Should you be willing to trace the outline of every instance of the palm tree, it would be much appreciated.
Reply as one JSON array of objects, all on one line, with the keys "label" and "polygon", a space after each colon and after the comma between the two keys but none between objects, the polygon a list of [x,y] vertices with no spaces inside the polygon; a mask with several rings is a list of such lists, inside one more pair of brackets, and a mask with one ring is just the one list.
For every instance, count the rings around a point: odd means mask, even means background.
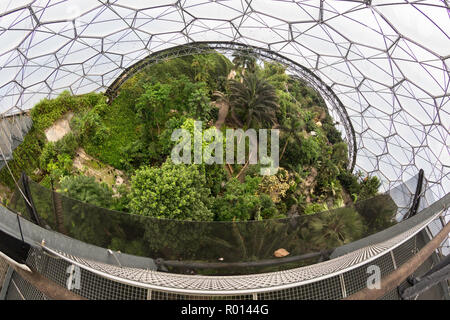
[{"label": "palm tree", "polygon": [[216,103],[215,101],[216,106],[219,106],[219,116],[216,122],[216,126],[219,130],[225,121],[229,114],[230,112],[231,114],[231,118],[235,125],[239,126],[237,127],[242,127],[243,125],[236,115],[236,113],[235,106],[230,104],[230,98],[228,94],[223,93],[219,91],[214,91],[213,95],[216,99]]},{"label": "palm tree", "polygon": [[260,125],[268,123],[272,125],[277,123],[276,113],[279,108],[278,99],[275,88],[265,80],[261,78],[255,73],[249,73],[244,76],[242,83],[235,80],[230,81],[230,105],[232,113],[236,109],[241,112],[246,119],[247,128],[256,123],[256,124]]},{"label": "palm tree", "polygon": [[357,240],[361,238],[364,232],[364,227],[362,218],[353,208],[343,207],[345,208],[336,209],[325,212],[318,213],[312,216],[309,225],[311,244],[321,249],[328,249],[337,247]]},{"label": "palm tree", "polygon": [[238,70],[242,69],[242,75],[246,74],[245,73],[245,69],[252,73],[256,71],[256,57],[254,53],[250,50],[245,50],[243,51],[238,51],[233,54],[233,61],[234,67],[237,71]]},{"label": "palm tree", "polygon": [[194,55],[191,65],[191,66],[195,72],[194,80],[196,81],[203,82],[207,82],[208,78],[208,76],[213,68],[214,70],[215,65],[214,61],[210,55]]}]

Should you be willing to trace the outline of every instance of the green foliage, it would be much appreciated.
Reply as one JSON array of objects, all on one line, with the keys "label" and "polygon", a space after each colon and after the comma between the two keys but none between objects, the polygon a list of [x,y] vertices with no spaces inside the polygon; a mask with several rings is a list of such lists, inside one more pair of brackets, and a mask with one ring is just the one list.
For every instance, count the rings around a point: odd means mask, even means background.
[{"label": "green foliage", "polygon": [[212,92],[221,89],[227,76],[231,69],[231,62],[226,58],[222,55],[214,52],[213,53],[205,54],[193,55],[191,58],[191,66],[194,74],[193,79],[194,81],[205,82]]},{"label": "green foliage", "polygon": [[307,205],[304,211],[304,214],[309,215],[310,215],[326,211],[330,210],[329,209],[326,203],[313,203],[308,205]]},{"label": "green foliage", "polygon": [[[155,139],[155,134],[159,134],[160,128],[164,123],[169,112],[169,97],[171,90],[171,86],[167,84],[155,83],[157,84],[148,84],[144,86],[145,91],[138,99],[135,107],[138,118],[143,124],[142,138],[147,142]],[[158,132],[153,132],[153,128],[157,127]]]},{"label": "green foliage", "polygon": [[181,117],[173,117],[166,122],[164,130],[162,132],[159,137],[158,145],[160,149],[161,153],[161,154],[166,156],[169,155],[173,147],[175,146],[176,142],[175,142],[171,140],[171,136],[174,130],[177,129],[181,128],[186,121],[187,121],[187,117],[183,116],[179,116]]},{"label": "green foliage", "polygon": [[61,179],[60,184],[60,188],[62,193],[68,197],[100,207],[105,208],[110,208],[112,203],[112,197],[113,193],[111,189],[104,183],[100,183],[96,182],[94,177],[89,177],[82,175],[76,176],[66,176]]},{"label": "green foliage", "polygon": [[323,129],[326,133],[327,138],[330,143],[334,145],[335,144],[343,142],[341,135],[341,134],[336,128],[333,122],[333,121],[329,115],[327,115],[327,117],[322,121],[323,127]]},{"label": "green foliage", "polygon": [[278,99],[275,88],[264,79],[255,73],[249,73],[244,76],[242,82],[234,80],[230,81],[230,102],[233,108],[237,110],[242,119],[245,119],[247,128],[265,125],[273,125],[276,121],[276,114],[279,108]]},{"label": "green foliage", "polygon": [[286,88],[287,82],[288,84],[289,77],[286,73],[286,67],[283,65],[279,63],[264,62],[264,67],[262,71],[262,75],[264,79],[265,79],[273,86],[278,90],[284,91]]},{"label": "green foliage", "polygon": [[371,177],[367,177],[362,181],[361,185],[361,189],[359,194],[359,198],[360,200],[364,200],[372,197],[376,195],[381,184],[380,180],[375,176]]},{"label": "green foliage", "polygon": [[73,133],[68,133],[60,140],[56,142],[48,142],[44,147],[41,154],[39,159],[40,167],[42,170],[46,171],[51,161],[56,162],[59,155],[67,155],[67,157],[71,159],[75,156],[76,150],[78,147],[78,141]]},{"label": "green foliage", "polygon": [[192,92],[188,99],[187,107],[191,115],[193,115],[196,119],[203,120],[210,120],[211,118],[212,106],[210,100],[208,91],[206,87],[199,87]]},{"label": "green foliage", "polygon": [[258,189],[259,193],[265,194],[269,195],[274,203],[280,203],[284,199],[289,189],[295,188],[295,182],[292,178],[292,175],[286,170],[280,167],[276,175],[271,175],[263,176],[259,185]]},{"label": "green foliage", "polygon": [[280,215],[278,210],[274,203],[269,195],[265,194],[261,194],[259,197],[261,209],[260,210],[260,218],[263,219],[270,219],[281,218],[282,216]]},{"label": "green foliage", "polygon": [[82,113],[73,118],[71,122],[71,127],[76,135],[79,139],[82,144],[86,143],[88,141],[95,145],[100,145],[107,139],[109,134],[109,130],[103,123],[99,108],[95,107]]},{"label": "green foliage", "polygon": [[307,165],[311,165],[315,164],[321,153],[321,147],[316,138],[312,137],[310,137],[306,139],[301,139],[299,154],[300,158],[298,160],[303,164]]},{"label": "green foliage", "polygon": [[205,53],[196,55],[192,55],[166,60],[150,66],[146,68],[135,77],[136,83],[146,83],[153,82],[169,83],[176,79],[185,78],[191,82],[205,82],[212,92],[216,90],[222,90],[225,81],[232,67],[232,63],[224,56],[216,52],[212,51],[209,53]]},{"label": "green foliage", "polygon": [[54,181],[58,181],[60,178],[65,177],[71,174],[73,162],[71,157],[69,155],[65,154],[58,154],[57,156],[57,160],[55,161],[54,162],[52,158],[50,161],[47,165],[46,170],[49,174],[50,178]]},{"label": "green foliage", "polygon": [[206,183],[206,187],[210,189],[211,191],[211,196],[216,197],[222,191],[223,187],[224,186],[221,186],[225,184],[227,179],[226,172],[223,165],[214,164],[212,165],[205,165]]},{"label": "green foliage", "polygon": [[[317,92],[303,81],[287,75],[285,65],[264,62],[264,68],[260,67],[251,51],[234,54],[234,61],[237,74],[235,81],[226,81],[233,65],[225,56],[212,52],[165,60],[146,68],[132,77],[121,88],[118,96],[109,106],[102,95],[93,94],[75,97],[66,92],[56,99],[41,101],[32,112],[34,124],[33,141],[26,140],[23,145],[29,150],[16,149],[19,159],[9,162],[17,177],[22,171],[50,186],[50,179],[64,181],[69,196],[105,207],[129,211],[144,216],[184,220],[198,220],[241,221],[277,218],[289,213],[302,212],[316,218],[318,212],[328,210],[328,205],[341,205],[345,191],[359,200],[375,195],[380,183],[375,177],[361,181],[346,170],[348,162],[347,147],[328,112],[325,102]],[[218,109],[211,105],[212,92],[221,91],[229,98],[231,119],[227,118],[224,127],[278,127],[281,131],[281,165],[292,179],[266,178],[259,177],[259,165],[249,166],[240,177],[243,181],[232,178],[223,165],[175,165],[167,158],[176,142],[170,141],[173,129],[186,128],[193,134],[193,122],[202,119],[205,129],[211,126],[218,115]],[[112,198],[112,191],[86,177],[71,181],[72,160],[78,147],[83,147],[88,154],[133,176],[129,195],[125,187],[118,191],[120,198]],[[357,236],[343,227],[336,213],[310,226],[311,237],[320,242],[317,246],[337,245]],[[42,132],[69,111],[76,113],[71,124],[73,132],[56,143],[45,143]],[[96,235],[82,216],[76,229],[82,235],[94,239]],[[387,219],[364,219],[370,230],[386,225]],[[360,228],[361,219],[345,212],[343,220]],[[110,246],[120,248],[126,246],[122,240],[114,238]],[[130,245],[136,253],[144,250],[144,245],[134,243]],[[156,230],[171,233],[171,240],[179,236],[173,229]],[[319,232],[327,234],[328,240],[319,240]],[[232,166],[235,176],[243,166]],[[2,169],[0,179],[8,179]],[[331,232],[332,226],[336,226],[336,233]],[[104,222],[99,218],[97,222],[99,226]],[[40,166],[42,173],[36,171]]]},{"label": "green foliage", "polygon": [[380,195],[374,200],[371,199],[363,201],[359,201],[355,203],[355,208],[364,219],[366,230],[366,235],[370,235],[383,230],[395,224],[395,215],[397,212],[397,206],[389,195]]},{"label": "green foliage", "polygon": [[57,159],[57,153],[54,142],[49,142],[43,147],[41,155],[39,159],[40,168],[46,170],[49,163]]},{"label": "green foliage", "polygon": [[303,108],[307,109],[312,107],[316,105],[320,107],[325,110],[327,109],[325,102],[321,96],[317,93],[315,89],[311,88],[306,82],[297,78],[291,78],[289,82],[289,91],[293,96],[300,104]]},{"label": "green foliage", "polygon": [[[56,121],[69,111],[78,112],[91,108],[105,98],[102,95],[94,93],[78,96],[73,96],[66,91],[56,98],[51,100],[45,99],[38,103],[30,112],[33,122],[33,126],[26,136],[24,140],[13,152],[13,160],[9,161],[9,166],[15,179],[19,178],[22,172],[25,172],[31,179],[39,181],[42,177],[39,171],[41,154],[46,143],[46,138],[43,130],[49,127]],[[14,180],[5,166],[0,172],[0,181],[11,188],[15,187]],[[72,147],[72,136],[60,143],[65,145],[61,145],[61,153],[73,154],[67,150]],[[46,160],[45,164],[49,163]]]},{"label": "green foliage", "polygon": [[309,111],[304,111],[306,112],[302,112],[302,115],[304,120],[306,124],[306,128],[307,132],[315,131],[317,128],[316,124],[314,121],[314,113],[313,113]]},{"label": "green foliage", "polygon": [[233,60],[234,68],[238,70],[240,72],[244,73],[244,70],[249,72],[252,73],[256,71],[257,69],[257,63],[256,65],[257,60],[256,55],[252,50],[253,49],[245,49],[243,50],[237,51],[233,53]]},{"label": "green foliage", "polygon": [[349,243],[362,237],[364,231],[364,227],[362,219],[358,212],[352,208],[340,208],[342,209],[333,210],[318,214],[313,218],[309,224],[309,229],[312,234],[311,241],[314,246],[318,249],[333,248]]},{"label": "green foliage", "polygon": [[87,109],[95,105],[100,100],[100,95],[94,93],[79,97],[73,96],[67,91],[65,91],[56,98],[51,100],[45,99],[38,103],[31,111],[31,115],[33,122],[33,126],[38,130],[43,130],[51,126],[54,122],[62,117],[66,113],[70,111],[76,112]]},{"label": "green foliage", "polygon": [[130,212],[137,214],[161,218],[184,220],[206,221],[212,220],[213,216],[209,209],[210,201],[209,196],[211,191],[205,186],[206,182],[205,172],[203,167],[198,165],[176,165],[168,159],[160,168],[156,167],[143,167],[135,172],[132,178],[131,185],[132,187],[130,195]]},{"label": "green foliage", "polygon": [[[99,139],[91,139],[91,135],[84,135],[80,138],[84,141],[82,145],[87,153],[104,163],[111,165],[116,168],[121,169],[126,168],[124,163],[135,155],[128,152],[131,144],[139,140],[138,123],[134,108],[134,100],[129,90],[125,89],[121,93],[108,108],[106,113],[103,114],[101,108],[97,109],[97,114],[100,115],[101,126],[107,130],[102,129],[99,134]],[[107,132],[107,140],[105,135],[103,134]],[[141,148],[142,152],[147,152]]]},{"label": "green foliage", "polygon": [[223,195],[216,198],[213,207],[213,211],[215,212],[216,220],[223,221],[235,221],[258,220],[264,217],[273,217],[277,215],[277,211],[269,195],[258,195],[258,188],[261,181],[261,177],[251,177],[247,176],[244,183],[239,182],[236,178],[230,179],[227,184]]},{"label": "green foliage", "polygon": [[342,142],[338,142],[338,143],[333,144],[332,150],[332,154],[331,159],[335,165],[339,166],[342,169],[346,169],[346,168],[348,161],[348,147],[346,143]]},{"label": "green foliage", "polygon": [[79,145],[76,136],[72,133],[68,133],[60,140],[55,143],[55,148],[57,153],[62,154],[67,154],[71,157],[74,157],[77,149]]},{"label": "green foliage", "polygon": [[0,172],[0,182],[13,190],[15,187],[14,179],[18,180],[20,177],[22,172],[24,172],[34,180],[40,180],[40,176],[36,173],[36,169],[39,168],[39,158],[46,140],[45,135],[40,131],[36,130],[33,126],[25,137],[23,143],[13,151],[13,160],[8,161],[8,165],[12,172],[13,178],[11,175],[7,167],[5,165]]},{"label": "green foliage", "polygon": [[358,195],[360,193],[361,187],[356,176],[345,170],[341,170],[338,176],[338,178],[342,185],[349,193],[350,194],[354,194]]}]

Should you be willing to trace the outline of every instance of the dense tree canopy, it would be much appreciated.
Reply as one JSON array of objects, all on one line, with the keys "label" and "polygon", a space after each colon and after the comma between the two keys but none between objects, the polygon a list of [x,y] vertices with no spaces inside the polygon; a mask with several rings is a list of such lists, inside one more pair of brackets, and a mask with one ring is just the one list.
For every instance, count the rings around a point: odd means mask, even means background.
[{"label": "dense tree canopy", "polygon": [[171,160],[167,160],[161,167],[143,167],[136,172],[131,181],[132,191],[130,195],[130,208],[132,213],[161,218],[185,220],[207,221],[213,219],[213,215],[209,208],[209,201],[210,190],[205,187],[206,179],[204,167],[200,165],[175,165]]},{"label": "dense tree canopy", "polygon": [[[125,82],[116,98],[108,105],[103,94],[91,94],[75,97],[66,92],[55,99],[41,101],[31,112],[34,124],[24,143],[16,151],[10,166],[17,178],[23,170],[35,180],[48,187],[53,186],[67,196],[100,207],[126,211],[137,216],[190,221],[243,221],[304,216],[309,218],[298,234],[288,236],[305,250],[320,250],[341,245],[391,225],[394,206],[371,208],[365,200],[377,194],[380,183],[377,177],[366,177],[348,172],[348,147],[341,137],[322,97],[303,80],[287,74],[285,66],[267,61],[263,63],[250,51],[234,53],[232,62],[222,54],[211,52],[165,60],[145,68]],[[187,129],[194,138],[194,121],[202,121],[203,135],[207,130],[248,129],[268,129],[275,128],[280,130],[280,167],[276,175],[260,176],[261,162],[250,164],[247,156],[244,164],[175,164],[171,159],[171,152],[176,142],[171,140],[173,131],[180,128]],[[133,240],[127,243],[124,228],[115,224],[113,216],[105,226],[102,215],[95,216],[91,226],[84,217],[85,211],[82,216],[76,218],[69,229],[75,234],[103,245],[141,253],[151,248],[163,247],[176,257],[186,247],[176,241],[194,241],[200,246],[198,236],[183,235],[183,239],[178,239],[179,234],[168,226],[147,226],[142,243]],[[124,178],[120,187],[113,183],[100,183],[98,177],[86,176],[97,168],[79,169],[79,150],[83,150],[111,172],[122,172]],[[71,132],[57,142],[47,142],[44,131],[69,111],[75,114],[70,124]],[[149,232],[166,232],[172,243],[158,243]],[[0,173],[0,182],[14,188],[14,182],[4,168]],[[107,227],[115,236],[102,236],[96,241],[96,230]],[[249,258],[253,249],[258,247],[228,249],[244,251]],[[255,238],[265,230],[255,227]],[[202,139],[202,149],[208,145]],[[288,232],[281,227],[277,232]],[[236,239],[242,236],[236,231]]]}]

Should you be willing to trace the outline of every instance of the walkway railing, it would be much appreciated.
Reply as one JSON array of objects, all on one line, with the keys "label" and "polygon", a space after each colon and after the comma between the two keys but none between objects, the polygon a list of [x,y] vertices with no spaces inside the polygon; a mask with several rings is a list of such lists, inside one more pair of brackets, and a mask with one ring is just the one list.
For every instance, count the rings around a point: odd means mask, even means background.
[{"label": "walkway railing", "polygon": [[[19,219],[25,242],[33,246],[26,259],[26,263],[35,273],[62,287],[69,288],[75,294],[86,299],[188,299],[192,298],[213,299],[223,298],[244,299],[343,299],[365,288],[369,277],[368,268],[379,268],[382,279],[399,268],[419,251],[426,243],[422,231],[433,221],[448,210],[450,202],[450,193],[441,199],[411,218],[381,232],[359,241],[367,241],[365,246],[338,256],[331,260],[304,267],[283,271],[260,274],[233,276],[207,276],[174,274],[156,271],[142,266],[137,267],[130,264],[131,257],[109,250],[91,246],[42,228],[24,219]],[[16,215],[5,208],[0,208],[0,230],[13,235],[20,241]],[[67,244],[63,247],[56,245],[56,241],[64,238]],[[12,287],[8,293],[13,296],[16,289]],[[390,292],[386,297],[396,295],[396,292]],[[91,254],[96,250],[103,254]]]}]

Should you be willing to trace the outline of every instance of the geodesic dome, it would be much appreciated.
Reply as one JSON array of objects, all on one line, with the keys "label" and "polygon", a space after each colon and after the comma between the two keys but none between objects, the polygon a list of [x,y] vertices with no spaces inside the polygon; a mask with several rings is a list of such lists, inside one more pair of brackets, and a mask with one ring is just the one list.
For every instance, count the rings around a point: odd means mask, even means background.
[{"label": "geodesic dome", "polygon": [[[443,211],[448,221],[449,188],[450,68],[450,21],[448,1],[364,0],[341,1],[321,0],[290,1],[246,0],[145,0],[81,0],[66,1],[60,0],[4,0],[0,5],[0,159],[10,160],[3,150],[12,151],[29,127],[30,122],[15,122],[16,116],[31,108],[42,98],[53,98],[65,90],[80,94],[97,91],[113,95],[128,76],[146,63],[153,63],[172,54],[190,54],[203,45],[227,52],[248,47],[266,59],[274,59],[292,67],[287,71],[304,79],[322,94],[332,115],[349,143],[352,168],[379,177],[401,210],[408,211],[419,183],[418,171],[424,169],[426,180],[422,210],[419,214],[377,234],[336,249],[330,259],[313,265],[277,272],[224,277],[171,274],[155,270],[156,260],[126,255],[79,241],[45,229],[0,206],[0,231],[28,247],[27,252],[14,252],[17,248],[0,243],[7,255],[0,256],[0,264],[16,265],[22,260],[10,258],[24,253],[26,264],[46,278],[65,288],[67,270],[81,269],[83,286],[76,293],[86,298],[184,299],[193,297],[258,299],[275,298],[344,298],[365,287],[367,266],[373,264],[379,265],[384,274],[391,274],[417,254],[440,228],[431,228]],[[29,284],[14,271],[11,275],[8,297],[47,298],[39,289]],[[395,289],[385,297],[399,296]],[[423,267],[429,271],[434,262]]]},{"label": "geodesic dome", "polygon": [[240,0],[214,1],[201,0],[183,1],[166,0],[138,1],[123,0],[109,1],[3,1],[0,5],[0,114],[9,115],[29,109],[42,98],[54,97],[68,88],[74,95],[95,91],[104,91],[130,66],[155,52],[188,43],[219,41],[249,45],[274,52],[299,64],[316,76],[337,96],[345,108],[355,133],[357,155],[355,169],[376,175],[382,180],[384,189],[388,190],[414,176],[422,167],[430,186],[429,203],[440,198],[449,191],[450,181],[449,171],[450,85],[450,23],[448,2],[444,1],[403,1],[399,0],[329,1],[319,0],[297,1],[244,1]]}]

